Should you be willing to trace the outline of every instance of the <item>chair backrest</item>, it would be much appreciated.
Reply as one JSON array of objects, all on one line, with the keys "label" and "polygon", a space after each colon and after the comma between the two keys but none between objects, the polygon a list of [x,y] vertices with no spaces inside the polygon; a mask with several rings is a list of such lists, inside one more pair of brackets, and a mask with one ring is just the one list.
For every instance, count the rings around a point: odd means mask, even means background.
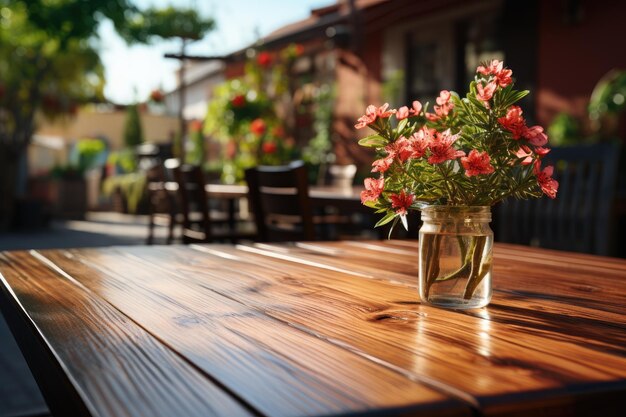
[{"label": "chair backrest", "polygon": [[315,240],[315,234],[311,204],[308,192],[308,185],[307,170],[302,161],[297,161],[285,166],[260,166],[246,170],[245,174],[249,189],[249,197],[255,220],[259,237],[262,241],[269,242],[304,240]]},{"label": "chair backrest", "polygon": [[500,205],[496,212],[498,218],[496,239],[505,242],[526,244],[555,249],[610,255],[612,248],[611,242],[612,214],[618,165],[619,147],[612,144],[598,144],[598,145],[555,148],[544,158],[555,167],[553,176],[559,183],[557,197],[553,200],[546,197],[536,200],[509,200]]},{"label": "chair backrest", "polygon": [[[207,198],[205,188],[204,174],[200,166],[183,164],[182,165],[172,162],[167,167],[173,171],[175,180],[178,185],[178,191],[180,210],[183,216],[183,229],[182,234],[184,243],[197,242],[201,241],[206,242],[211,240],[211,223]],[[197,214],[197,218],[191,214]]]}]

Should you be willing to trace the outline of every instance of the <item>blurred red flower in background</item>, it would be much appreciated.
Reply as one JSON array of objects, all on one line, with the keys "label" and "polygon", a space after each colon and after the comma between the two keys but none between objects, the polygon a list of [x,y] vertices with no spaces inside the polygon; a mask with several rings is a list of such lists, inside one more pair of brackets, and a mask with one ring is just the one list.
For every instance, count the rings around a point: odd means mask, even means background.
[{"label": "blurred red flower in background", "polygon": [[270,66],[272,62],[272,58],[269,52],[260,52],[257,57],[257,62],[260,66],[265,67],[266,67]]},{"label": "blurred red flower in background", "polygon": [[237,108],[242,107],[246,104],[246,100],[245,96],[240,94],[241,95],[236,95],[231,101],[232,106]]},{"label": "blurred red flower in background", "polygon": [[266,124],[263,119],[259,118],[258,118],[254,120],[253,120],[250,125],[250,131],[255,134],[261,136],[259,135],[263,135],[266,132],[267,128]]},{"label": "blurred red flower in background", "polygon": [[276,152],[277,148],[277,147],[276,143],[272,142],[264,142],[262,145],[262,149],[264,153],[269,154]]}]

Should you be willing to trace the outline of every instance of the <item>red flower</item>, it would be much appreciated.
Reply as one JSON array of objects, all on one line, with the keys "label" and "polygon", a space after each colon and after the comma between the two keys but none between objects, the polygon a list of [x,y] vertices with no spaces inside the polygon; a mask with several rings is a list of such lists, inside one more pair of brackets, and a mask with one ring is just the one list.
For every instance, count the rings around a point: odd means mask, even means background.
[{"label": "red flower", "polygon": [[390,197],[392,202],[392,206],[395,210],[398,215],[405,216],[408,210],[412,204],[414,200],[414,195],[405,193],[403,189],[399,194],[392,194]]},{"label": "red flower", "polygon": [[250,131],[255,134],[259,136],[263,135],[266,131],[267,127],[265,122],[262,119],[258,118],[254,120],[253,120],[250,125]]},{"label": "red flower", "polygon": [[468,156],[461,158],[461,163],[465,171],[466,176],[470,177],[473,176],[485,174],[489,174],[494,172],[494,168],[490,162],[490,157],[487,152],[479,152],[476,150],[471,150]]},{"label": "red flower", "polygon": [[449,129],[442,133],[437,132],[429,144],[429,148],[431,152],[431,156],[428,159],[428,163],[432,164],[436,164],[444,162],[448,160],[454,160],[465,155],[464,151],[458,151],[452,146],[457,139],[459,135],[451,135]]},{"label": "red flower", "polygon": [[411,156],[412,152],[411,145],[408,139],[404,137],[400,137],[393,143],[385,147],[385,151],[386,150],[390,156],[397,157],[400,161],[405,162]]},{"label": "red flower", "polygon": [[412,135],[409,140],[410,140],[411,158],[415,158],[415,159],[423,157],[427,150],[431,140],[433,136],[429,129],[424,127]]},{"label": "red flower", "polygon": [[270,54],[270,53],[263,51],[258,54],[257,59],[257,63],[262,67],[266,68],[270,66],[272,62],[272,58]]},{"label": "red flower", "polygon": [[304,46],[301,44],[295,44],[294,47],[294,52],[295,56],[301,56],[304,52]]},{"label": "red flower", "polygon": [[520,107],[516,106],[510,106],[505,117],[500,117],[498,120],[499,124],[505,129],[511,132],[513,136],[513,139],[517,140],[524,136],[527,132],[526,122],[522,116],[522,111]]},{"label": "red flower", "polygon": [[548,143],[548,139],[547,135],[543,132],[543,128],[537,125],[526,129],[522,135],[528,140],[530,144],[540,147]]},{"label": "red flower", "polygon": [[503,88],[507,86],[512,83],[512,70],[508,69],[504,69],[497,74],[495,80],[498,85]]},{"label": "red flower", "polygon": [[267,154],[273,154],[277,149],[277,144],[271,141],[267,141],[269,142],[264,142],[262,145],[262,151]]},{"label": "red flower", "polygon": [[536,160],[534,167],[534,172],[537,178],[537,181],[542,191],[550,198],[554,199],[558,190],[559,184],[557,181],[552,178],[554,167],[552,166],[548,166],[541,170],[540,165],[541,164],[539,160]]},{"label": "red flower", "polygon": [[231,101],[231,105],[236,108],[243,107],[246,103],[246,99],[244,95],[236,95]]},{"label": "red flower", "polygon": [[374,161],[372,164],[373,168],[372,168],[371,172],[379,172],[383,173],[383,172],[387,171],[393,162],[395,155],[395,153],[391,153],[385,157]]},{"label": "red flower", "polygon": [[384,178],[382,177],[378,179],[371,178],[367,178],[364,180],[365,190],[361,192],[361,201],[363,204],[368,201],[375,201],[378,199],[384,188]]}]

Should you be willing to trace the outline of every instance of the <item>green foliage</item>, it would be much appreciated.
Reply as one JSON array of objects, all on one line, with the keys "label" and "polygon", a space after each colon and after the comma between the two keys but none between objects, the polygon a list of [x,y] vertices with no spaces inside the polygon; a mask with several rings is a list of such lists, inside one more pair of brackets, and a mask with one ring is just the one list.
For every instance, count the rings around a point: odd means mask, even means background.
[{"label": "green foliage", "polygon": [[605,75],[597,84],[592,93],[588,109],[591,120],[596,120],[607,114],[615,114],[623,111],[626,107],[626,71],[618,71],[614,70]]},{"label": "green foliage", "polygon": [[567,113],[559,113],[548,127],[548,133],[553,145],[560,146],[572,145],[580,142],[582,135],[578,121],[571,115]]},{"label": "green foliage", "polygon": [[128,105],[123,135],[124,145],[129,148],[133,148],[139,145],[144,142],[143,134],[140,117],[137,105]]},{"label": "green foliage", "polygon": [[84,138],[79,141],[76,146],[77,150],[79,170],[85,171],[96,167],[97,158],[106,150],[106,145],[101,139],[93,138]]},{"label": "green foliage", "polygon": [[124,173],[129,173],[135,171],[137,168],[137,162],[135,152],[131,149],[126,149],[110,153],[107,160],[107,164],[115,167],[116,171],[120,171]]},{"label": "green foliage", "polygon": [[297,53],[295,47],[289,46],[278,56],[273,57],[265,52],[251,58],[246,63],[244,76],[238,79],[228,80],[214,89],[213,100],[209,103],[204,126],[204,132],[223,144],[223,169],[222,182],[231,183],[243,181],[245,169],[261,164],[266,165],[284,164],[295,157],[292,141],[288,139],[288,133],[280,115],[279,103],[289,101],[287,84],[289,63]]},{"label": "green foliage", "polygon": [[122,34],[127,40],[132,41],[149,42],[155,37],[163,39],[179,38],[189,40],[198,40],[215,27],[214,19],[208,18],[201,18],[195,9],[177,9],[171,6],[164,9],[150,8],[140,13],[135,14]]},{"label": "green foliage", "polygon": [[331,163],[334,161],[332,134],[332,127],[335,99],[335,89],[329,85],[325,84],[315,90],[313,116],[314,118],[313,127],[315,135],[303,150],[303,159],[307,162],[315,165]]},{"label": "green foliage", "polygon": [[[389,111],[383,107],[369,111],[358,121],[364,121],[375,133],[360,140],[359,145],[375,149],[377,160],[373,166],[381,175],[375,184],[369,183],[363,203],[384,214],[377,226],[401,220],[405,223],[406,210],[419,210],[425,205],[481,206],[493,205],[510,197],[526,199],[542,196],[542,191],[550,195],[550,188],[559,186],[544,173],[540,184],[537,174],[546,138],[539,126],[527,127],[521,115],[517,118],[520,136],[515,138],[508,114],[515,104],[530,92],[515,90],[511,81],[498,86],[494,73],[487,75],[478,72],[465,97],[443,91],[434,107],[436,114],[424,110],[400,116],[397,124],[392,123],[392,115],[396,110]],[[496,90],[486,99],[479,94],[480,90],[490,85]],[[478,155],[486,156],[486,161],[472,158]],[[528,155],[518,155],[522,148]],[[482,167],[475,174],[476,166]]]},{"label": "green foliage", "polygon": [[131,213],[136,213],[139,204],[144,195],[146,186],[146,177],[144,172],[133,172],[131,173],[118,175],[107,177],[103,182],[102,189],[103,195],[110,197],[118,189],[124,196],[126,198],[128,210]]}]

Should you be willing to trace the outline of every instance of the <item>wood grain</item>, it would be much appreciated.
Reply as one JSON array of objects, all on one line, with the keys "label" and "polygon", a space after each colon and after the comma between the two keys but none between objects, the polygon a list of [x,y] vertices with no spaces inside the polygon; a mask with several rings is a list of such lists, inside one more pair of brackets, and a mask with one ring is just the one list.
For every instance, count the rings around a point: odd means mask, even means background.
[{"label": "wood grain", "polygon": [[244,279],[245,270],[230,269],[227,276],[218,271],[214,274],[184,256],[195,252],[181,246],[172,252],[165,248],[156,247],[144,253],[155,255],[142,258],[143,249],[133,248],[41,252],[44,256],[75,279],[108,302],[240,397],[261,413],[274,416],[334,415],[384,409],[389,415],[415,410],[427,411],[433,415],[467,415],[469,407],[368,359],[330,343],[325,339],[273,318],[263,312],[213,289],[211,280],[230,282]]},{"label": "wood grain", "polygon": [[[5,254],[0,272],[13,271],[10,286],[24,286],[23,292],[15,295],[20,301],[38,294],[28,314],[50,327],[44,312],[62,310],[70,321],[62,296],[91,300],[79,303],[81,314],[96,316],[98,325],[105,327],[109,316],[125,318],[130,338],[137,332],[163,345],[162,349],[176,354],[258,414],[288,416],[355,414],[378,412],[382,415],[453,415],[518,416],[619,415],[626,390],[626,261],[599,257],[497,244],[494,253],[494,298],[489,308],[459,312],[420,305],[417,290],[417,241],[409,241],[298,243],[294,245],[193,245],[189,247],[139,247],[39,252],[47,265],[25,253]],[[99,334],[91,319],[77,322],[75,331]],[[67,342],[56,329],[55,340],[61,350]],[[28,277],[53,276],[35,286]],[[47,296],[42,293],[58,281],[64,283]],[[103,329],[104,339],[114,338],[118,331]],[[126,354],[127,361],[135,362],[131,354]],[[112,329],[121,326],[113,319]]]},{"label": "wood grain", "polygon": [[[0,269],[4,283],[9,286],[15,297],[14,302],[26,311],[52,354],[59,361],[90,414],[100,416],[232,416],[248,416],[249,412],[218,387],[182,359],[105,302],[68,278],[50,269],[37,258],[25,252],[0,253]],[[54,414],[67,415],[52,408]],[[4,302],[11,302],[10,297],[5,297]]]},{"label": "wood grain", "polygon": [[[522,408],[528,410],[552,407],[552,412],[565,409],[565,415],[574,406],[581,408],[585,397],[586,384],[593,383],[621,391],[625,390],[626,362],[624,356],[626,341],[624,327],[609,320],[583,320],[593,308],[592,300],[584,299],[565,316],[558,310],[539,311],[532,305],[514,306],[506,294],[496,296],[493,307],[486,310],[464,314],[415,305],[417,293],[412,289],[395,285],[382,285],[380,279],[367,279],[365,266],[357,273],[333,272],[336,266],[325,265],[323,258],[330,258],[335,264],[345,257],[352,263],[356,245],[337,244],[342,250],[333,254],[316,251],[305,256],[302,249],[277,246],[275,253],[244,247],[219,249],[234,257],[239,271],[245,270],[243,262],[248,260],[256,280],[262,277],[268,281],[263,287],[263,294],[244,290],[251,285],[238,279],[239,288],[229,289],[229,295],[261,308],[268,308],[267,293],[276,293],[281,305],[272,305],[270,314],[323,335],[368,357],[373,356],[401,369],[413,372],[413,376],[426,382],[432,379],[442,382],[448,387],[471,394],[483,409],[499,414],[512,413]],[[387,254],[383,257],[370,252],[367,256],[380,259],[378,268],[369,272],[384,278],[393,265]],[[205,256],[187,257],[187,261],[207,262],[206,268],[225,273]],[[605,292],[626,292],[622,280],[617,288],[607,288]],[[293,263],[290,267],[274,263],[278,256]],[[286,275],[277,281],[272,265]],[[309,267],[317,263],[323,272],[315,272]],[[508,276],[506,282],[515,281],[517,276]],[[297,287],[299,293],[292,288],[284,288],[290,284]],[[368,252],[362,245],[356,250]],[[536,283],[536,289],[542,288],[540,283]],[[526,275],[521,271],[520,280]]]}]

